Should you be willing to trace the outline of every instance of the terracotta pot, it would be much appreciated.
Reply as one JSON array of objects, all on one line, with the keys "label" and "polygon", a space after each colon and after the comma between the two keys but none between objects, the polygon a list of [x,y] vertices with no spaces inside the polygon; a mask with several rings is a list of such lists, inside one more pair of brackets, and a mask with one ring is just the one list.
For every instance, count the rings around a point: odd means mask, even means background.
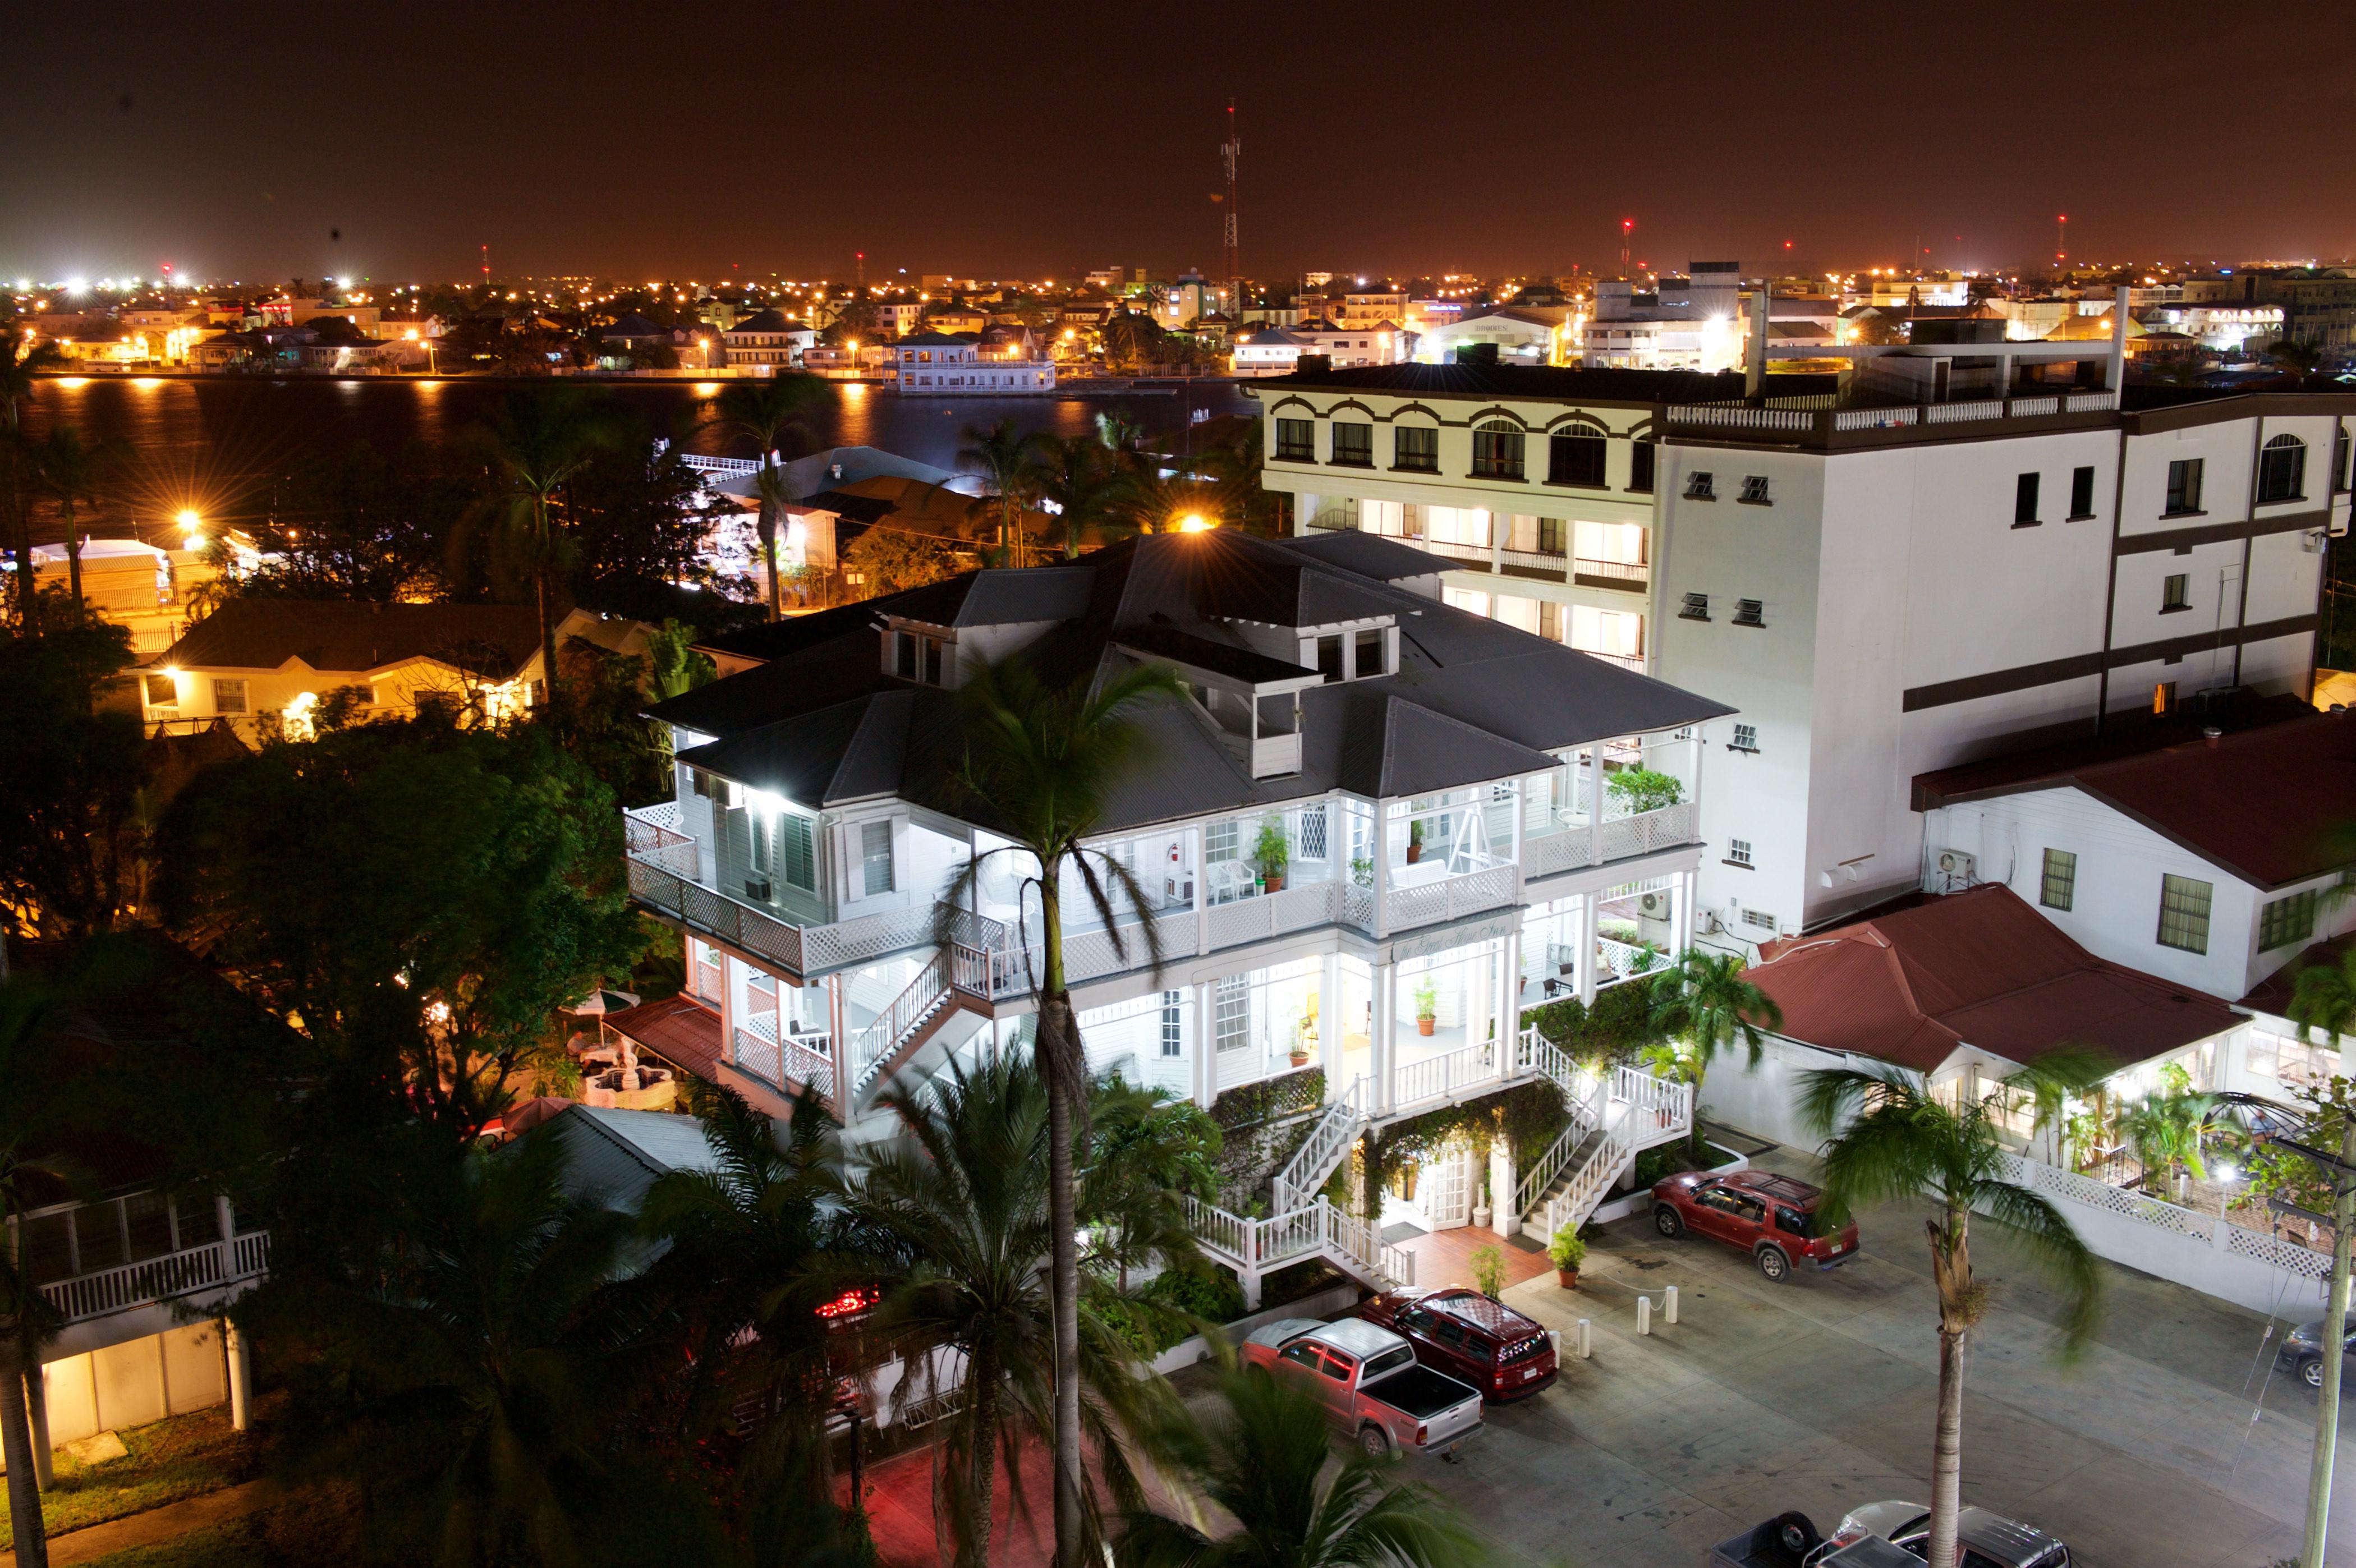
[{"label": "terracotta pot", "polygon": [[1290,1065],[1296,1069],[1305,1067],[1309,1061],[1309,1051],[1296,1049],[1290,1053]]},{"label": "terracotta pot", "polygon": [[1429,1037],[1435,1033],[1436,1017],[1426,1016],[1417,1019],[1419,1035]]},{"label": "terracotta pot", "polygon": [[1558,1275],[1559,1287],[1567,1290],[1577,1289],[1578,1270],[1574,1268],[1558,1268]]},{"label": "terracotta pot", "polygon": [[1421,844],[1411,841],[1407,848],[1406,860],[1408,864],[1416,864],[1419,859],[1421,849]]},{"label": "terracotta pot", "polygon": [[1285,876],[1283,872],[1266,875],[1264,879],[1265,892],[1271,894],[1280,891],[1283,888]]}]

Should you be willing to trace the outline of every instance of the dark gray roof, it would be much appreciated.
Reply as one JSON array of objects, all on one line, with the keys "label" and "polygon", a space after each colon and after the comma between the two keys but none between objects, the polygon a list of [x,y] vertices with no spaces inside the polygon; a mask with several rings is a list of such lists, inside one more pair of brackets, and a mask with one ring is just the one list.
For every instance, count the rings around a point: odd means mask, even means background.
[{"label": "dark gray roof", "polygon": [[1316,670],[1270,656],[1252,649],[1163,626],[1150,625],[1125,629],[1119,635],[1119,645],[1257,685],[1316,677]]},{"label": "dark gray roof", "polygon": [[569,1193],[626,1212],[637,1212],[648,1189],[663,1175],[679,1168],[708,1170],[716,1167],[700,1119],[663,1112],[622,1110],[576,1104],[566,1108],[529,1136],[556,1138],[566,1150],[564,1185]]},{"label": "dark gray roof", "polygon": [[[1287,671],[1297,667],[1240,646],[1232,621],[1269,621],[1272,605],[1393,616],[1401,632],[1398,673],[1302,691],[1302,765],[1298,774],[1257,781],[1206,714],[1191,703],[1159,703],[1141,717],[1146,761],[1123,781],[1101,827],[1111,831],[1194,815],[1301,799],[1338,788],[1370,795],[1424,794],[1526,773],[1551,764],[1543,753],[1616,736],[1671,729],[1731,712],[1726,706],[1329,561],[1304,560],[1300,546],[1224,528],[1196,535],[1145,535],[1059,567],[986,571],[761,630],[777,650],[770,662],[657,706],[655,716],[720,738],[682,754],[685,761],[811,805],[887,794],[987,823],[988,804],[961,799],[954,783],[960,721],[956,694],[884,676],[875,623],[886,614],[940,613],[951,625],[998,624],[999,616],[1057,623],[1025,653],[1054,680],[1098,680],[1144,657],[1245,656]],[[975,607],[991,599],[1030,601],[982,615]]]},{"label": "dark gray roof", "polygon": [[806,329],[800,323],[789,320],[776,308],[769,308],[736,324],[727,331],[736,333],[781,334]]},{"label": "dark gray roof", "polygon": [[194,625],[153,663],[196,668],[278,669],[293,657],[322,672],[361,673],[421,656],[502,679],[519,673],[540,649],[538,617],[531,605],[411,603],[234,598]]},{"label": "dark gray roof", "polygon": [[1440,575],[1451,563],[1407,543],[1355,529],[1333,529],[1283,540],[1286,547],[1322,563],[1346,571],[1358,576],[1385,582]]}]

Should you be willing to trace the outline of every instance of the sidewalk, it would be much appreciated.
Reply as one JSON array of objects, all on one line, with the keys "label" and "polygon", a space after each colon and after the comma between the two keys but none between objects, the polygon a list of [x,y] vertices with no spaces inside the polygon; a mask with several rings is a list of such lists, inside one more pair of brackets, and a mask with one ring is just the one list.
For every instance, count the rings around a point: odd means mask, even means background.
[{"label": "sidewalk", "polygon": [[[259,1479],[51,1537],[48,1542],[50,1568],[68,1568],[123,1551],[173,1540],[195,1531],[241,1518],[267,1505],[275,1497],[270,1482]],[[16,1568],[14,1552],[0,1552],[0,1568]]]}]

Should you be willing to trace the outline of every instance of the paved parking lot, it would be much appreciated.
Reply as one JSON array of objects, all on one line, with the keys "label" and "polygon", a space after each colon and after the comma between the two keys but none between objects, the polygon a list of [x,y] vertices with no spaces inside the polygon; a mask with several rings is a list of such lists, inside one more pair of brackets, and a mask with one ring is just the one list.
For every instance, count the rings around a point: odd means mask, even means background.
[{"label": "paved parking lot", "polygon": [[[1592,1320],[1595,1353],[1537,1399],[1491,1413],[1488,1431],[1464,1465],[1414,1467],[1524,1559],[1583,1567],[1697,1563],[1710,1544],[1783,1509],[1800,1508],[1827,1530],[1848,1506],[1886,1498],[1926,1499],[1935,1391],[1935,1305],[1919,1215],[1892,1208],[1861,1216],[1862,1255],[1844,1269],[1771,1285],[1738,1253],[1711,1242],[1661,1240],[1642,1216],[1606,1227],[1572,1295],[1547,1275],[1508,1289],[1505,1300],[1565,1335],[1579,1316]],[[2097,1342],[2069,1365],[2053,1355],[2055,1304],[1991,1226],[1975,1229],[1975,1267],[2000,1294],[1972,1345],[1964,1440],[1965,1499],[2057,1531],[2090,1568],[2258,1568],[2297,1553],[2312,1431],[2313,1395],[2272,1369],[2265,1318],[2153,1278],[2111,1268],[2108,1316]],[[1634,1296],[1680,1286],[1683,1323],[1635,1336]],[[2356,1475],[2342,1474],[2332,1561],[2356,1564]],[[1806,1177],[1811,1162],[1780,1150],[1757,1163]]]}]

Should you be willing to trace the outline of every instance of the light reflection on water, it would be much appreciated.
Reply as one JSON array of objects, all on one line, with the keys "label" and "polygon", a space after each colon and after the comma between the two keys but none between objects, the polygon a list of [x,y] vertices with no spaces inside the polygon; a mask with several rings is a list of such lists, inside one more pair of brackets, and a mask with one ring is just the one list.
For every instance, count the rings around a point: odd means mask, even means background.
[{"label": "light reflection on water", "polygon": [[[187,507],[224,516],[271,478],[309,457],[366,440],[391,457],[413,443],[444,445],[486,415],[517,383],[444,379],[331,380],[169,378],[151,386],[112,377],[42,379],[25,408],[25,425],[36,438],[58,421],[78,423],[91,439],[117,438],[130,455],[105,504],[97,531],[111,532],[135,517],[143,525]],[[1230,385],[1210,385],[1165,395],[942,400],[903,397],[886,387],[845,382],[831,416],[813,421],[820,444],[872,444],[936,466],[954,468],[965,429],[1012,418],[1019,430],[1072,436],[1089,432],[1099,413],[1124,411],[1151,433],[1176,428],[1196,409],[1217,414],[1255,411]],[[728,451],[728,443],[701,422],[709,400],[695,394],[713,383],[602,383],[620,406],[638,413],[651,435],[670,437],[694,451]]]}]

